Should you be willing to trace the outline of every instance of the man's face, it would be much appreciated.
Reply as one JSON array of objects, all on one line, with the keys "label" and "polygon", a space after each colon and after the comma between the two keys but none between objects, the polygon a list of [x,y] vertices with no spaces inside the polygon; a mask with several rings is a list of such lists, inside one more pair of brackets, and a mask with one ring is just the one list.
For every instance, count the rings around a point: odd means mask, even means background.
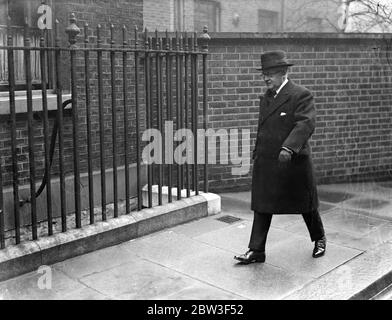
[{"label": "man's face", "polygon": [[273,90],[277,90],[285,80],[285,74],[286,73],[281,70],[277,69],[278,70],[270,69],[272,70],[267,70],[262,73],[262,75],[268,89]]}]

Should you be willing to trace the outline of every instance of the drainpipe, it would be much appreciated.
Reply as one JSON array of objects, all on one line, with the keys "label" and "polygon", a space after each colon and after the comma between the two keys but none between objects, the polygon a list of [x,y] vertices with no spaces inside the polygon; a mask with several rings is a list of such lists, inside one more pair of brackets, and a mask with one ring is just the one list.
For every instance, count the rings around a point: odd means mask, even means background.
[{"label": "drainpipe", "polygon": [[280,25],[281,32],[284,32],[285,28],[285,0],[281,0],[281,19],[280,23],[281,21],[281,27]]}]

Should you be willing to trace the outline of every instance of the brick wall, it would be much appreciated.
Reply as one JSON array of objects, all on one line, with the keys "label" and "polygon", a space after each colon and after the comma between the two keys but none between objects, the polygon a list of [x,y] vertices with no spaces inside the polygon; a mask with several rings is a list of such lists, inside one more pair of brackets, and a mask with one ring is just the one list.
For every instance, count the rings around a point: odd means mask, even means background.
[{"label": "brick wall", "polygon": [[[383,39],[383,35],[370,35],[294,34],[290,35],[284,34],[266,38],[253,34],[211,34],[213,39],[210,44],[209,79],[209,89],[210,127],[216,129],[223,128],[227,129],[232,128],[250,129],[252,133],[250,143],[253,148],[257,128],[259,96],[265,90],[259,73],[254,69],[260,65],[260,53],[265,50],[282,49],[288,51],[288,57],[295,65],[291,70],[290,77],[293,81],[310,89],[314,95],[317,109],[317,127],[311,141],[315,169],[319,183],[345,182],[361,180],[390,179],[392,174],[392,65],[388,64],[386,57],[388,41]],[[211,190],[250,189],[251,173],[241,177],[231,175],[231,165],[210,165]]]}]

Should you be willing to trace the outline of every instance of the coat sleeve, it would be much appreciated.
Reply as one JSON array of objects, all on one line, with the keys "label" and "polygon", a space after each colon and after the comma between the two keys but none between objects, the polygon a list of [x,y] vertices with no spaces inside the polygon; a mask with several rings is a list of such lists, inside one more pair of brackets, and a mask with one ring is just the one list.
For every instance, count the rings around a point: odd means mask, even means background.
[{"label": "coat sleeve", "polygon": [[299,153],[303,147],[307,142],[314,131],[315,128],[316,112],[314,104],[314,99],[311,93],[307,89],[299,95],[297,105],[294,112],[294,126],[292,130],[284,142],[282,146],[290,149],[296,153]]},{"label": "coat sleeve", "polygon": [[259,112],[258,125],[258,126],[256,134],[255,146],[253,150],[252,157],[253,161],[255,159],[257,151],[258,137],[258,135],[260,130],[261,116],[261,108],[263,101],[264,97],[262,96],[260,96]]}]

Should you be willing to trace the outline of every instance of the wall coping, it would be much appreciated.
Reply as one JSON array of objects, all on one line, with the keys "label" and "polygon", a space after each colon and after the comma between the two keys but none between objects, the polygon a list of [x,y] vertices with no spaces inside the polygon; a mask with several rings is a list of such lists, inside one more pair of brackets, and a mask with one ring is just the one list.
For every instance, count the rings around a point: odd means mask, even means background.
[{"label": "wall coping", "polygon": [[303,32],[269,33],[247,32],[211,32],[209,33],[211,40],[238,39],[244,39],[248,40],[255,39],[318,39],[332,39],[355,40],[361,39],[366,40],[370,40],[383,39],[387,38],[392,39],[392,33],[319,33]]}]

